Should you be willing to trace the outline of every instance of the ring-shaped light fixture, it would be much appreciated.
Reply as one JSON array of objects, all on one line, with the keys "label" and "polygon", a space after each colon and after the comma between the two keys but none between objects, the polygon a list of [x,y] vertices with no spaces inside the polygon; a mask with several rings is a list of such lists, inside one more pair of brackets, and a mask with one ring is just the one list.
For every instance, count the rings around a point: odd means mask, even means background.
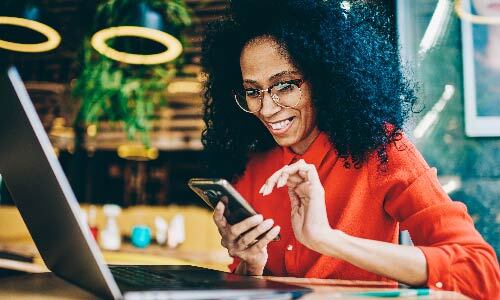
[{"label": "ring-shaped light fixture", "polygon": [[[97,32],[91,37],[91,45],[101,54],[114,60],[131,64],[141,64],[148,65],[165,63],[173,60],[181,54],[182,50],[182,45],[178,39],[168,33],[158,30],[144,27],[134,26],[119,26],[104,29]],[[163,52],[155,54],[135,54],[119,51],[108,46],[105,42],[109,39],[124,36],[133,36],[152,40],[161,44],[168,48]]]},{"label": "ring-shaped light fixture", "polygon": [[45,52],[54,49],[59,45],[61,41],[61,37],[58,32],[51,27],[37,21],[21,18],[16,17],[0,16],[0,25],[2,24],[23,27],[36,31],[43,35],[47,38],[47,41],[40,43],[27,44],[23,43],[18,43],[6,41],[0,39],[0,47],[8,50],[20,52]]},{"label": "ring-shaped light fixture", "polygon": [[489,25],[500,25],[500,17],[492,17],[476,15],[473,14],[464,10],[462,0],[456,0],[455,3],[455,10],[457,14],[461,19],[469,22],[474,24]]}]

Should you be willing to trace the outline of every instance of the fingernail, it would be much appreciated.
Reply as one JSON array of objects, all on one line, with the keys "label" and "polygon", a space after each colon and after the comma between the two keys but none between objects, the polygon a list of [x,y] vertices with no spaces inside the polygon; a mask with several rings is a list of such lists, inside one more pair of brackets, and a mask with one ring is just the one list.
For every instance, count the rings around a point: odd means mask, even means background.
[{"label": "fingernail", "polygon": [[277,188],[280,188],[282,185],[283,178],[281,177],[280,177],[277,184],[276,185]]},{"label": "fingernail", "polygon": [[262,194],[265,186],[265,184],[260,188],[259,193]]},{"label": "fingernail", "polygon": [[272,219],[268,219],[264,221],[266,227],[271,227],[274,222]]},{"label": "fingernail", "polygon": [[284,177],[280,179],[280,183],[279,187],[283,187],[286,183],[287,182],[286,177],[285,179]]},{"label": "fingernail", "polygon": [[262,195],[263,193],[263,196],[265,196],[269,195],[268,188],[267,188],[263,191]]},{"label": "fingernail", "polygon": [[266,190],[266,193],[267,195],[271,193],[273,189],[273,186],[268,186]]}]

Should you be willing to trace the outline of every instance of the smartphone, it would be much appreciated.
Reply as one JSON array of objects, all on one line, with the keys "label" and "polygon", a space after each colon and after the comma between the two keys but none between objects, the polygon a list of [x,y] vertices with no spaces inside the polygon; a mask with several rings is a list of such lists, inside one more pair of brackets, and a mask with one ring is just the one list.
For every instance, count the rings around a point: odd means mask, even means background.
[{"label": "smartphone", "polygon": [[[227,180],[219,178],[193,178],[189,180],[188,185],[207,205],[214,209],[219,201],[223,202],[225,206],[224,216],[229,224],[236,224],[252,216],[257,214],[253,208],[250,205]],[[275,240],[279,240],[279,233]]]}]

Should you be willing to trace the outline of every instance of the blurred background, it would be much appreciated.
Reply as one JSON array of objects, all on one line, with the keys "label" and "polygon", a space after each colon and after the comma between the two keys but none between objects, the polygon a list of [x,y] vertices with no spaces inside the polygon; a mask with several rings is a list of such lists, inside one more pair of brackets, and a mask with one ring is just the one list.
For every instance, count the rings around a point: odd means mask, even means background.
[{"label": "blurred background", "polygon": [[[189,178],[202,176],[200,136],[204,126],[202,119],[202,72],[200,66],[201,41],[207,23],[221,16],[230,0],[38,0],[5,0],[0,6],[0,65],[13,64],[18,68],[61,163],[82,206],[90,212],[89,207],[97,207],[97,223],[104,227],[102,204],[115,204],[136,214],[124,212],[130,218],[119,225],[129,232],[132,226],[145,220],[154,228],[153,218],[162,214],[167,219],[181,213],[186,219],[186,241],[199,239],[202,234],[196,230],[204,226],[210,231],[204,244],[193,244],[185,249],[210,249],[220,251],[217,234],[211,223],[209,210],[185,185]],[[499,42],[500,2],[491,1],[413,0],[371,1],[386,8],[393,24],[392,31],[399,36],[402,64],[408,74],[417,84],[419,97],[418,112],[409,123],[406,131],[430,165],[436,167],[441,183],[452,199],[465,203],[474,219],[477,228],[498,253],[500,249],[500,108],[500,91],[496,90],[500,73],[488,54],[492,41]],[[0,207],[10,209],[13,203],[0,177]],[[5,16],[35,21],[49,26],[53,31],[40,27],[30,28],[31,24],[5,22]],[[1,41],[14,42],[19,45],[45,43],[46,49],[14,48]],[[126,32],[105,30],[124,26],[134,26]],[[205,220],[203,225],[191,223],[197,217]],[[3,231],[7,231],[4,223],[0,228],[0,244]],[[493,3],[484,13],[479,7]],[[223,266],[225,258],[216,261]],[[196,217],[187,214],[195,210]],[[133,217],[142,214],[144,219]],[[491,89],[482,94],[481,89]]]}]

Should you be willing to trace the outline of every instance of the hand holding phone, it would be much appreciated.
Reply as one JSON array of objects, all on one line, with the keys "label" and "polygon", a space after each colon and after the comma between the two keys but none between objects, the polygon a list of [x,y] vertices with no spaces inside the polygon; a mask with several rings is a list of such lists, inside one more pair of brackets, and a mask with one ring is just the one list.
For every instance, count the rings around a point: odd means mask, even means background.
[{"label": "hand holding phone", "polygon": [[225,206],[225,210],[224,214],[229,224],[233,225],[242,221],[256,214],[256,213],[253,209],[236,190],[232,187],[230,183],[224,179],[194,178],[189,180],[188,185],[203,201],[213,209],[214,209],[219,201],[223,202]]},{"label": "hand holding phone", "polygon": [[253,209],[237,191],[225,179],[210,179],[196,178],[190,180],[188,184],[193,191],[214,210],[214,221],[221,235],[221,245],[226,248],[232,257],[237,257],[242,261],[237,269],[237,274],[252,275],[262,275],[268,258],[267,245],[273,240],[279,240],[280,226],[274,226],[274,221],[270,219],[263,220],[263,216],[256,213]]},{"label": "hand holding phone", "polygon": [[[219,201],[223,202],[225,207],[224,212],[224,216],[229,224],[232,225],[237,224],[257,214],[247,201],[237,192],[227,180],[223,179],[199,178],[193,178],[189,180],[188,185],[203,201],[213,209],[214,209]],[[279,240],[279,233],[275,240]]]}]

